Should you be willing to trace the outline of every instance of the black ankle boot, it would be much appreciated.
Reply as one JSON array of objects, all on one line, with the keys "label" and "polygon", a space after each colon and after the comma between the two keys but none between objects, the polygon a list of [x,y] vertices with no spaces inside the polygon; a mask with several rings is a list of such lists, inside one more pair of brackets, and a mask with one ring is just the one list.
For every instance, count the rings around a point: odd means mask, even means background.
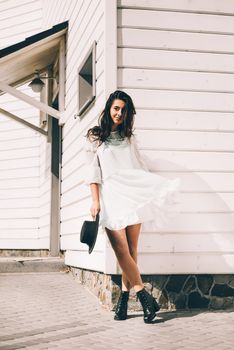
[{"label": "black ankle boot", "polygon": [[117,320],[125,320],[127,317],[127,310],[129,295],[129,291],[121,291],[121,293],[118,300],[116,308],[115,313],[114,319]]},{"label": "black ankle boot", "polygon": [[160,310],[160,307],[155,298],[147,292],[145,288],[144,288],[136,293],[138,298],[139,298],[141,304],[144,312],[144,322],[146,323],[150,323],[156,315],[156,312]]}]

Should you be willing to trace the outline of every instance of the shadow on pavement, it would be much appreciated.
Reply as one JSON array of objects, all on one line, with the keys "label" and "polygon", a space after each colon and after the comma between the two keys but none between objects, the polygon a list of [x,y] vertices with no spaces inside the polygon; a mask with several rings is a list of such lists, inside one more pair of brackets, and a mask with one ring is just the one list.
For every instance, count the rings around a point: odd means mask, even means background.
[{"label": "shadow on pavement", "polygon": [[[158,312],[156,318],[150,323],[152,324],[165,323],[163,322],[169,321],[173,319],[179,318],[190,317],[196,316],[200,314],[215,313],[234,313],[234,309],[218,310],[208,310],[194,309],[192,310],[185,310],[177,311],[179,310],[171,311],[162,311]],[[128,319],[129,319],[137,317],[143,318],[143,313],[137,313],[139,314],[134,314],[128,315]]]}]

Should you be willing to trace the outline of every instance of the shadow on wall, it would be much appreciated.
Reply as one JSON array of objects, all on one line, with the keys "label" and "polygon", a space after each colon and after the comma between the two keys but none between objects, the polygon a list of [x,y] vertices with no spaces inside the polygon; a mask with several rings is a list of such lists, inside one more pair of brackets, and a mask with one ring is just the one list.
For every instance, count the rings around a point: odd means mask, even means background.
[{"label": "shadow on wall", "polygon": [[[188,272],[190,268],[190,263],[194,265],[196,262],[196,270],[193,269],[192,273],[233,273],[234,269],[234,217],[233,210],[229,205],[228,201],[232,200],[228,193],[221,193],[225,190],[222,181],[219,187],[220,193],[216,192],[207,181],[215,182],[215,174],[204,171],[199,174],[190,169],[184,168],[173,162],[156,158],[150,158],[144,154],[144,159],[151,172],[157,173],[162,176],[169,179],[173,179],[177,177],[181,178],[181,186],[180,191],[176,196],[175,215],[168,219],[163,228],[155,228],[151,222],[142,224],[142,230],[143,234],[140,238],[140,252],[145,252],[156,253],[169,253],[170,257],[174,254],[187,254],[188,260],[188,266],[181,266],[181,272]],[[147,237],[147,233],[155,244],[155,238],[158,243],[151,247]],[[174,261],[178,263],[176,271],[180,270],[179,261]],[[171,173],[170,176],[162,173]],[[204,265],[207,270],[204,272]],[[146,248],[146,242],[148,242],[148,246]]]}]

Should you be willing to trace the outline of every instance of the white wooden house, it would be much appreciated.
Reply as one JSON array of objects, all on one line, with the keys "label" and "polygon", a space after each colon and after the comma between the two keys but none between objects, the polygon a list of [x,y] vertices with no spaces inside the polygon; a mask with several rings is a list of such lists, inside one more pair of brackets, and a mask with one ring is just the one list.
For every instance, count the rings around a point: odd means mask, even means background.
[{"label": "white wooden house", "polygon": [[[0,61],[0,88],[3,92],[0,98],[0,136],[0,249],[22,249],[49,250],[55,256],[60,250],[64,251],[66,264],[76,268],[112,275],[119,274],[120,270],[105,232],[100,230],[94,252],[89,256],[86,245],[79,243],[79,232],[83,221],[90,218],[91,198],[89,188],[83,184],[84,159],[82,149],[86,130],[97,123],[98,117],[109,94],[116,89],[122,89],[131,95],[137,108],[136,129],[140,142],[140,151],[155,160],[155,171],[169,178],[180,177],[182,181],[182,192],[180,196],[180,215],[169,222],[163,230],[141,233],[138,259],[140,271],[146,275],[232,274],[234,270],[234,118],[234,1],[224,0],[203,1],[199,0],[86,0],[82,1],[36,0],[30,7],[26,0],[22,1],[18,9],[14,10],[15,1],[11,0],[7,2],[0,1],[0,15],[4,17],[5,9],[10,15],[0,25],[5,27],[1,47],[8,47]],[[59,82],[55,79],[48,80],[41,96],[34,94],[24,85],[31,80],[36,69],[46,74],[59,77]],[[91,100],[87,98],[87,86],[79,85],[80,78],[87,67],[91,72],[95,88]],[[40,130],[30,128],[13,120],[11,113],[35,124]],[[31,43],[19,45],[11,53],[9,43],[18,43],[30,36]],[[26,96],[15,91],[15,86],[24,86],[16,90],[34,97],[27,100]],[[51,173],[51,156],[57,167],[57,171]],[[36,33],[48,31],[42,40]],[[55,139],[55,150],[50,147]],[[26,101],[31,107],[25,110]],[[10,41],[13,32],[15,42]],[[90,59],[95,59],[90,67]],[[7,37],[11,25],[11,34]]]}]

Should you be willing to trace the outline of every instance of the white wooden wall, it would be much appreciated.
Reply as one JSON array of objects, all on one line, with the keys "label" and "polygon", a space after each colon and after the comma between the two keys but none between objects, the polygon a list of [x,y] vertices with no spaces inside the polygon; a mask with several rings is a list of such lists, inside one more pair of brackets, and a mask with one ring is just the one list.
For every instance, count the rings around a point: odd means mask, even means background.
[{"label": "white wooden wall", "polygon": [[[97,124],[97,120],[100,113],[104,106],[106,93],[105,74],[104,68],[105,64],[105,34],[104,30],[105,26],[104,16],[105,6],[105,0],[66,1],[54,0],[49,1],[43,0],[43,28],[48,28],[58,23],[69,20],[69,29],[67,37],[66,56],[67,65],[66,70],[66,115],[64,120],[65,124],[63,128],[61,202],[61,249],[66,250],[65,259],[66,264],[88,269],[102,271],[106,271],[111,268],[116,270],[116,265],[110,245],[107,241],[106,235],[102,232],[99,233],[95,249],[91,255],[88,254],[88,246],[79,242],[79,234],[83,221],[92,219],[90,213],[91,201],[90,188],[83,183],[83,170],[84,163],[82,146],[85,139],[85,135],[88,128]],[[96,50],[96,100],[94,105],[81,121],[74,119],[74,114],[78,113],[77,97],[78,93],[77,89],[78,83],[77,71],[79,66],[95,39],[97,43]]]},{"label": "white wooden wall", "polygon": [[131,95],[137,107],[136,128],[140,139],[141,151],[155,160],[155,172],[170,178],[179,176],[182,180],[182,192],[180,196],[180,208],[182,212],[177,219],[170,221],[165,229],[154,232],[144,231],[140,237],[139,265],[142,273],[233,273],[234,267],[234,127],[234,1],[213,0],[209,1],[195,0],[150,0],[118,0],[118,87]]},{"label": "white wooden wall", "polygon": [[33,1],[25,0],[6,0],[0,0],[0,49],[11,45],[23,40],[27,37],[35,34],[41,31],[42,11],[41,0],[31,0]]},{"label": "white wooden wall", "polygon": [[[42,144],[45,146],[45,137],[40,135],[36,132],[0,114],[0,229],[0,249],[33,249],[48,248],[48,227],[46,233],[47,239],[42,241],[38,239],[41,234],[39,233],[40,217],[44,211],[44,203],[41,199],[46,187],[39,187],[47,174],[44,170],[43,161],[43,156],[44,152]],[[9,0],[7,1],[0,1],[0,44],[1,48],[14,44],[24,39],[29,36],[41,31],[42,13],[41,0],[32,1],[24,0],[19,1],[15,0]],[[39,118],[39,111],[7,94],[0,97],[0,103],[1,107],[11,112],[38,126]],[[25,85],[20,88],[20,90],[36,98],[40,98],[36,95]],[[47,177],[47,186],[49,181]]]}]

